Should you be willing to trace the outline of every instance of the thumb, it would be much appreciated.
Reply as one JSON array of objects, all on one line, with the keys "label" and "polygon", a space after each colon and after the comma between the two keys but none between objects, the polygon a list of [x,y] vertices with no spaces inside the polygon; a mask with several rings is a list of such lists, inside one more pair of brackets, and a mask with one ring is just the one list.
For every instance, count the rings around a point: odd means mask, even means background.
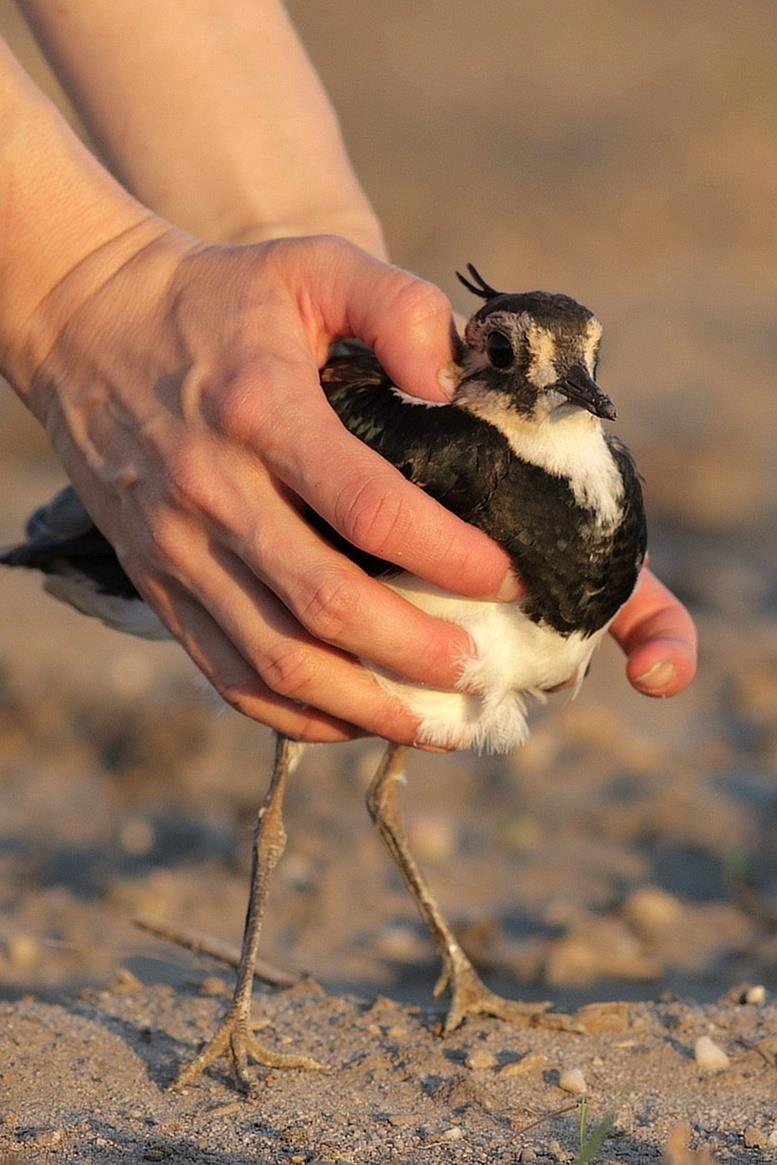
[{"label": "thumb", "polygon": [[375,258],[345,240],[327,237],[318,239],[315,258],[308,249],[304,271],[300,267],[298,291],[309,303],[312,297],[318,321],[329,342],[342,337],[357,338],[372,347],[388,373],[402,390],[423,400],[442,402],[450,398],[455,387],[454,350],[454,333],[451,304],[443,292],[433,284]]}]

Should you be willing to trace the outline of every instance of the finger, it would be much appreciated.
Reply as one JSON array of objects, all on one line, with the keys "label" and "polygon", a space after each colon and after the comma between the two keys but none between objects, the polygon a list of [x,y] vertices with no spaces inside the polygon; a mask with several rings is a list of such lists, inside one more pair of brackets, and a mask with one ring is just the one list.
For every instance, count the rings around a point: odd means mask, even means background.
[{"label": "finger", "polygon": [[[456,688],[461,676],[461,661],[474,653],[473,641],[463,628],[433,617],[371,577],[330,546],[268,481],[250,509],[225,486],[216,493],[217,510],[210,515],[219,523],[226,544],[281,601],[313,639],[322,641],[414,682],[448,690]],[[248,530],[234,530],[234,514],[259,514]]]},{"label": "finger", "polygon": [[237,711],[293,739],[313,743],[336,743],[353,739],[361,735],[357,728],[339,719],[280,696],[269,688],[244,659],[210,615],[175,584],[168,580],[165,584],[147,582],[142,588],[144,595],[220,696]]},{"label": "finger", "polygon": [[[312,636],[415,682],[450,690],[459,684],[462,659],[472,655],[474,648],[468,633],[458,626],[432,617],[362,571],[309,525],[284,490],[262,467],[247,461],[244,454],[221,450],[216,458],[212,449],[201,449],[193,457],[176,455],[169,468],[168,487],[173,487],[173,504],[183,508],[189,519],[174,510],[157,512],[154,535],[157,550],[168,548],[174,555],[187,534],[176,533],[176,527],[205,520],[218,531],[219,538],[284,604]],[[209,464],[209,473],[202,473],[202,464]]]},{"label": "finger", "polygon": [[659,697],[675,695],[687,687],[695,675],[697,663],[697,634],[692,618],[686,609],[648,569],[644,569],[634,594],[618,615],[611,628],[611,632],[628,657],[627,675],[632,686],[644,694]]},{"label": "finger", "polygon": [[445,294],[434,285],[407,272],[380,261],[341,239],[320,239],[314,260],[310,247],[297,250],[299,261],[291,266],[292,281],[296,287],[301,312],[309,318],[312,299],[316,325],[331,339],[351,335],[362,340],[375,350],[384,367],[405,391],[427,401],[449,400],[455,387],[452,339],[452,308]]},{"label": "finger", "polygon": [[[372,734],[383,736],[398,743],[413,744],[417,736],[418,721],[397,698],[385,690],[363,666],[336,649],[314,641],[239,559],[219,545],[205,546],[194,527],[176,546],[168,535],[165,556],[167,569],[176,571],[172,586],[166,581],[166,589],[193,597],[217,624],[228,641],[268,689],[285,700],[311,708]],[[235,695],[231,683],[226,698]],[[176,637],[180,637],[177,628],[171,627]],[[225,691],[221,680],[217,690]]]}]

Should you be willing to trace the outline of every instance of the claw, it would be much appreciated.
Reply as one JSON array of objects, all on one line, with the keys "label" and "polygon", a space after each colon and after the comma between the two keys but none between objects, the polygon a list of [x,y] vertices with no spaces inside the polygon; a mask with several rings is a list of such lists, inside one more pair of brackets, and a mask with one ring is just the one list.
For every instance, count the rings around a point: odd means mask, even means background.
[{"label": "claw", "polygon": [[445,966],[435,989],[435,995],[446,988],[450,989],[451,1001],[443,1027],[443,1034],[448,1035],[458,1027],[468,1015],[489,1015],[522,1025],[539,1026],[583,1034],[587,1031],[584,1026],[570,1016],[547,1010],[553,1005],[547,1001],[529,1003],[503,998],[486,987],[464,955],[460,954],[457,961],[449,966]]},{"label": "claw", "polygon": [[263,1046],[250,1032],[246,1018],[229,1012],[222,1021],[213,1036],[194,1060],[185,1067],[171,1086],[171,1090],[177,1090],[187,1086],[223,1055],[229,1051],[233,1076],[239,1088],[247,1095],[251,1089],[251,1081],[247,1072],[248,1057],[268,1068],[325,1071],[325,1066],[308,1056],[276,1052]]}]

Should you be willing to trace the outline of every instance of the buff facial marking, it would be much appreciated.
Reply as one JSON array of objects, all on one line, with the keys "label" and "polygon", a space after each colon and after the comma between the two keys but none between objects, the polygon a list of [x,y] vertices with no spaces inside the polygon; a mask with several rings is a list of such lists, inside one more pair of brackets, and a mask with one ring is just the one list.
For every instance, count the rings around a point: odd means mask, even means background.
[{"label": "buff facial marking", "polygon": [[556,365],[557,345],[553,333],[548,329],[533,322],[527,330],[527,337],[530,359],[526,374],[528,380],[538,389],[545,388],[556,381],[558,377]]},{"label": "buff facial marking", "polygon": [[594,376],[599,348],[603,330],[601,322],[593,315],[588,322],[584,337],[583,346],[584,359],[587,369]]}]

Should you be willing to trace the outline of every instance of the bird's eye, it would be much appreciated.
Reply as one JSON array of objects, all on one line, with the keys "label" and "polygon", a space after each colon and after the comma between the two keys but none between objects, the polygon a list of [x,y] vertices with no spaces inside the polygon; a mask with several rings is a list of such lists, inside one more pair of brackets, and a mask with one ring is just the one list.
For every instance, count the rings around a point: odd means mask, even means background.
[{"label": "bird's eye", "polygon": [[507,369],[514,361],[515,355],[512,345],[505,335],[498,331],[494,331],[489,334],[486,343],[486,352],[489,361],[494,368],[501,369]]}]

